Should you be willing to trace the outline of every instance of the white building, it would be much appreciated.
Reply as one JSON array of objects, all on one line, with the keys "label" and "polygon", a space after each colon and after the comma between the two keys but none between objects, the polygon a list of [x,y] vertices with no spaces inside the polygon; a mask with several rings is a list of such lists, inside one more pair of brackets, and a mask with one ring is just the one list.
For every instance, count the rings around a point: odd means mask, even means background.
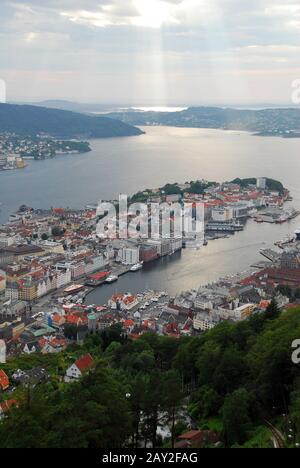
[{"label": "white building", "polygon": [[39,245],[47,252],[49,253],[64,254],[64,249],[62,244],[54,241],[48,241],[50,240],[42,242]]},{"label": "white building", "polygon": [[56,285],[56,289],[59,289],[67,285],[71,282],[72,278],[70,269],[65,271],[59,271],[55,273]]},{"label": "white building", "polygon": [[244,203],[234,203],[236,204],[229,205],[229,209],[231,209],[232,210],[233,218],[237,219],[239,218],[243,218],[248,216],[248,213],[249,209],[248,204]]},{"label": "white building", "polygon": [[9,247],[17,243],[19,239],[18,237],[11,236],[4,234],[0,234],[0,248],[3,247]]},{"label": "white building", "polygon": [[111,309],[116,310],[126,310],[128,311],[132,309],[138,305],[139,303],[138,297],[129,293],[127,294],[118,293],[114,295],[113,295],[111,299],[109,300],[108,304]]},{"label": "white building", "polygon": [[98,255],[100,256],[90,258],[86,263],[85,270],[85,274],[87,275],[91,274],[100,270],[107,265],[107,261],[105,257],[102,255]]},{"label": "white building", "polygon": [[212,312],[200,312],[202,313],[198,313],[194,319],[193,324],[194,329],[198,331],[207,331],[212,329],[217,325],[220,323],[221,319],[217,315]]},{"label": "white building", "polygon": [[19,297],[19,289],[17,283],[7,283],[5,291],[5,298],[13,302],[18,301]]},{"label": "white building", "polygon": [[86,268],[85,262],[83,261],[79,262],[76,262],[72,263],[70,268],[71,272],[72,279],[75,279],[80,277],[85,276],[86,272],[85,268]]},{"label": "white building", "polygon": [[92,356],[89,354],[85,356],[84,356],[79,359],[67,369],[65,377],[65,382],[68,383],[75,381],[79,379],[93,367],[94,363]]},{"label": "white building", "polygon": [[235,309],[234,310],[232,313],[234,319],[240,321],[245,320],[251,316],[255,308],[255,305],[253,304],[245,304]]},{"label": "white building", "polygon": [[257,188],[261,190],[265,190],[267,186],[267,182],[266,178],[258,178],[257,181]]},{"label": "white building", "polygon": [[231,221],[233,218],[233,210],[229,208],[214,208],[212,211],[212,220],[218,222],[222,222]]},{"label": "white building", "polygon": [[140,251],[139,247],[125,247],[120,250],[118,255],[122,263],[126,265],[134,265],[138,263],[140,258]]}]

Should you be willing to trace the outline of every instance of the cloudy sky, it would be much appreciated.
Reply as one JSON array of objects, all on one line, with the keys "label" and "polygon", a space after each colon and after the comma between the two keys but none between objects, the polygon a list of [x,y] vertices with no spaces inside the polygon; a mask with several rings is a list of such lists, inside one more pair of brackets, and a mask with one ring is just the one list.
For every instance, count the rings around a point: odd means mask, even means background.
[{"label": "cloudy sky", "polygon": [[290,0],[150,0],[1,0],[0,49],[0,77],[6,81],[9,100],[65,99],[86,102],[98,102],[131,105],[161,105],[290,103],[291,83],[300,77],[300,3]]}]

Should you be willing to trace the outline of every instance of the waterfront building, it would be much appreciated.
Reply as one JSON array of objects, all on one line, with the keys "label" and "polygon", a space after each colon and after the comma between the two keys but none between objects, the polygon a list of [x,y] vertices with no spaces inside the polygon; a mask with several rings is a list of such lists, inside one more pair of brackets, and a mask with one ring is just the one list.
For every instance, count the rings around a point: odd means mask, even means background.
[{"label": "waterfront building", "polygon": [[140,258],[140,249],[137,245],[137,247],[123,247],[119,252],[118,256],[121,262],[126,265],[134,265],[138,263]]},{"label": "waterfront building", "polygon": [[88,275],[92,274],[100,270],[106,266],[108,262],[107,262],[106,258],[102,255],[97,256],[88,258],[85,262],[85,274]]},{"label": "waterfront building", "polygon": [[84,261],[80,261],[82,262],[75,262],[71,263],[70,269],[71,271],[71,275],[72,279],[76,279],[84,276],[86,271],[86,266]]},{"label": "waterfront building", "polygon": [[128,294],[117,293],[112,296],[108,303],[109,307],[114,310],[118,310],[122,311],[124,310],[129,311],[138,305],[139,303],[137,296],[127,293]]},{"label": "waterfront building", "polygon": [[172,244],[171,239],[161,239],[157,240],[153,239],[149,239],[148,242],[148,244],[156,247],[157,248],[157,252],[160,257],[166,256],[172,253]]},{"label": "waterfront building", "polygon": [[217,222],[221,222],[232,221],[233,219],[233,210],[229,208],[225,207],[221,208],[213,208],[212,211],[212,220]]},{"label": "waterfront building", "polygon": [[142,244],[140,247],[140,261],[146,263],[154,260],[158,258],[158,254],[157,249],[155,246],[148,245],[146,244]]},{"label": "waterfront building", "polygon": [[236,203],[228,205],[228,209],[232,210],[233,218],[237,219],[242,218],[244,218],[248,216],[249,207],[248,206],[246,203]]}]

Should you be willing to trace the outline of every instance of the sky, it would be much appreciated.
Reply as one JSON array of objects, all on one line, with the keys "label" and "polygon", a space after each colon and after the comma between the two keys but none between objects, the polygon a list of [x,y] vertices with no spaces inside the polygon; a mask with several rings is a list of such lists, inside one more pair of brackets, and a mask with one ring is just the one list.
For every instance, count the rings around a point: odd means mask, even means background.
[{"label": "sky", "polygon": [[62,99],[81,102],[145,106],[179,106],[213,104],[222,105],[291,104],[292,82],[300,78],[300,1],[266,0],[42,0],[1,0],[0,49],[0,80],[5,80],[8,101],[37,101],[47,99]]}]

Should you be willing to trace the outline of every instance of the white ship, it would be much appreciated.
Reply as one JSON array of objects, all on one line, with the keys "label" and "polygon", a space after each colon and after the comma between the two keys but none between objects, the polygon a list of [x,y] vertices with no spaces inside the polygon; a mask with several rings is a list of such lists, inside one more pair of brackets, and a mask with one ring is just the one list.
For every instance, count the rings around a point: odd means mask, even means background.
[{"label": "white ship", "polygon": [[129,270],[132,272],[136,272],[142,269],[143,267],[143,262],[139,262],[141,263],[138,263],[132,266],[133,267]]},{"label": "white ship", "polygon": [[105,282],[109,284],[113,283],[117,281],[118,281],[118,276],[112,275],[113,276],[109,276],[106,280]]}]

